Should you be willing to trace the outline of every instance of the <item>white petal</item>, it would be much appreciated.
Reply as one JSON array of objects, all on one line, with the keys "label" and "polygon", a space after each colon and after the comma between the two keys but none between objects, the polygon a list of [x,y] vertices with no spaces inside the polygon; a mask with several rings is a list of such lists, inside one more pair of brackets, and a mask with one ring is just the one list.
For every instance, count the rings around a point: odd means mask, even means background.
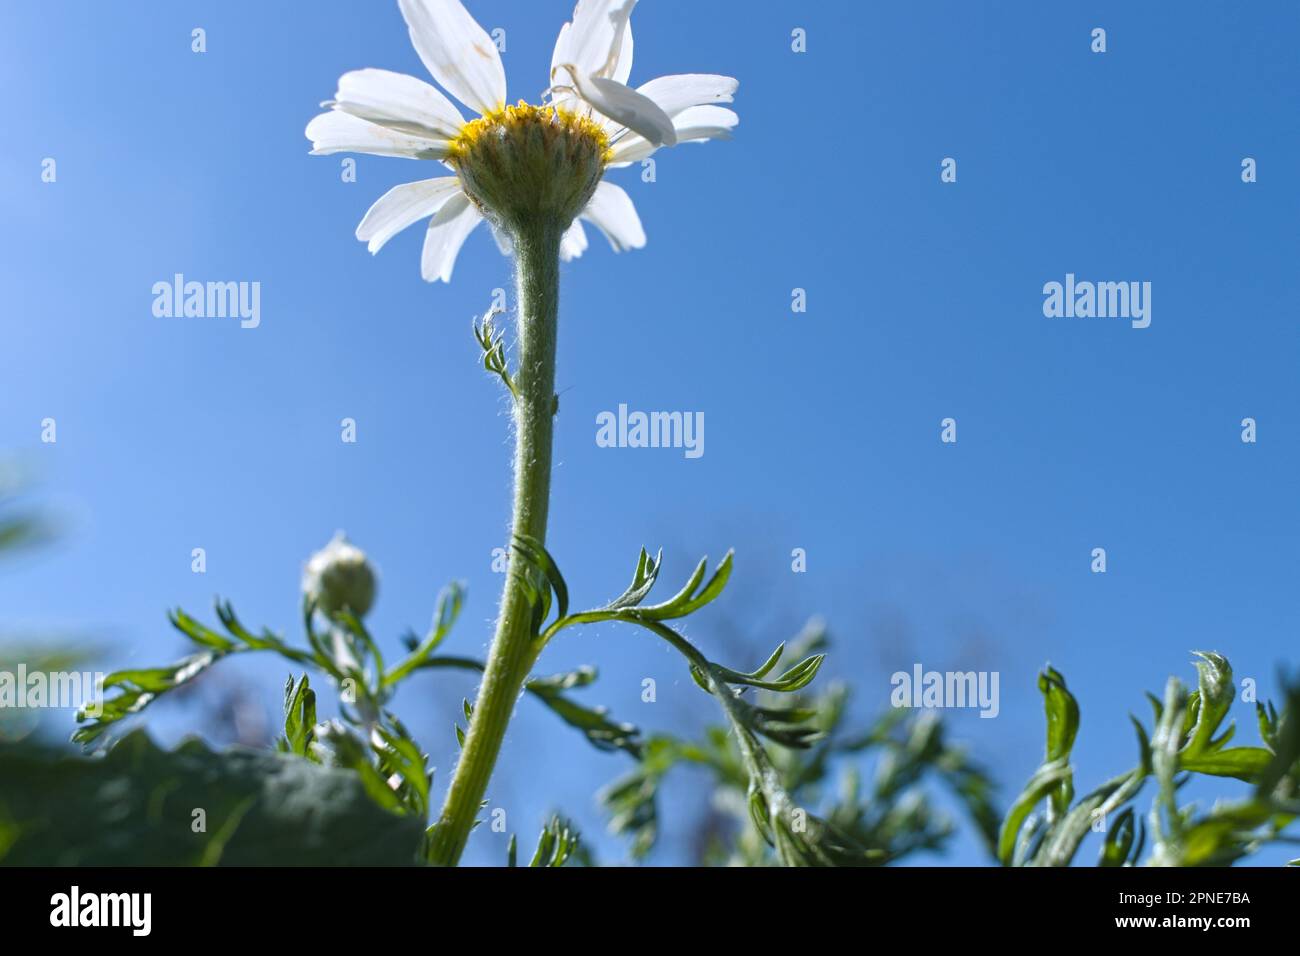
[{"label": "white petal", "polygon": [[588,242],[585,231],[579,219],[575,219],[562,237],[560,249],[560,254],[562,261],[568,262],[580,257],[588,246]]},{"label": "white petal", "polygon": [[730,132],[739,122],[739,117],[735,112],[724,107],[704,105],[692,107],[681,112],[673,119],[679,142],[696,142],[711,139],[730,139]]},{"label": "white petal", "polygon": [[446,144],[386,128],[341,111],[333,110],[315,117],[308,125],[305,132],[312,143],[311,155],[324,155],[341,152],[352,152],[420,159],[442,159],[447,155]]},{"label": "white petal", "polygon": [[682,74],[659,77],[638,87],[638,91],[656,102],[668,116],[673,117],[690,107],[707,104],[732,103],[739,84],[737,80],[731,77],[709,74]]},{"label": "white petal", "polygon": [[626,84],[630,76],[633,62],[634,47],[631,23],[629,19],[624,29],[621,41],[621,46],[616,58],[614,67],[610,77],[618,82]]},{"label": "white petal", "polygon": [[632,43],[629,19],[637,0],[578,0],[571,21],[562,27],[553,52],[551,81],[556,82],[558,69],[565,65],[573,65],[586,76],[599,76],[625,83],[630,74],[632,62]]},{"label": "white petal", "polygon": [[[710,106],[697,106],[684,109],[673,120],[678,143],[691,142],[701,142],[711,139],[729,139],[731,130],[740,122],[737,114],[727,108]],[[610,166],[619,167],[645,159],[656,152],[658,148],[639,135],[630,134],[615,142],[611,151]]]},{"label": "white petal", "polygon": [[333,106],[337,109],[388,128],[434,140],[449,141],[457,136],[465,121],[454,105],[439,91],[431,85],[415,77],[380,69],[364,69],[346,73],[340,78]]},{"label": "white petal", "polygon": [[458,0],[399,0],[401,11],[407,23],[413,45],[428,70],[439,84],[463,103],[481,113],[502,109],[506,99],[506,78],[498,49],[489,36]]},{"label": "white petal", "polygon": [[676,145],[676,135],[672,121],[654,101],[619,82],[598,76],[582,77],[580,73],[569,71],[580,96],[597,111],[615,122],[639,134],[655,145]]},{"label": "white petal", "polygon": [[611,168],[621,168],[645,159],[655,153],[659,148],[649,143],[645,138],[635,134],[629,134],[615,143],[611,149],[610,159],[607,165]]},{"label": "white petal", "polygon": [[645,159],[658,151],[659,147],[654,146],[642,137],[635,134],[629,134],[612,145],[610,159],[607,165],[610,168],[622,168]]},{"label": "white petal", "polygon": [[[568,36],[571,30],[572,24],[566,21],[562,26],[554,48],[550,76],[551,84],[564,84],[568,82],[567,73],[560,68],[567,59],[567,50]],[[575,96],[566,90],[553,93],[551,103],[558,108],[574,109]]]},{"label": "white petal", "polygon": [[422,252],[421,267],[423,279],[430,282],[439,281],[450,282],[455,262],[461,248],[470,233],[482,220],[481,214],[462,192],[448,200],[430,222]]},{"label": "white petal", "polygon": [[368,243],[368,249],[374,255],[396,234],[426,216],[431,216],[440,210],[444,204],[461,191],[459,180],[455,176],[431,179],[399,185],[390,190],[372,205],[357,228],[355,237]]},{"label": "white petal", "polygon": [[604,234],[616,253],[646,246],[646,237],[638,215],[630,198],[623,189],[603,179],[598,185],[591,201],[581,215],[585,219],[595,225]]}]

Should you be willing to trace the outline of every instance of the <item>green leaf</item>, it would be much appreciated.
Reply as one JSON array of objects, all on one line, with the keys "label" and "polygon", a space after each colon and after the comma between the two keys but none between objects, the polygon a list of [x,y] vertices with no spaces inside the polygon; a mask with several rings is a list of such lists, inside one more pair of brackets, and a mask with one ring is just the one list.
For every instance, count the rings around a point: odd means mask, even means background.
[{"label": "green leaf", "polygon": [[1264,702],[1257,701],[1256,706],[1258,727],[1261,739],[1268,748],[1275,749],[1275,740],[1278,730],[1278,713],[1270,701],[1266,707]]},{"label": "green leaf", "polygon": [[1039,689],[1044,694],[1047,732],[1046,763],[1069,758],[1076,738],[1079,724],[1079,710],[1073,695],[1067,690],[1063,676],[1052,668],[1048,667],[1039,675]]},{"label": "green leaf", "polygon": [[1271,722],[1274,729],[1269,745],[1274,753],[1273,761],[1261,774],[1257,784],[1257,795],[1263,798],[1270,797],[1275,789],[1287,781],[1293,795],[1300,791],[1300,680],[1283,678],[1282,683],[1285,696],[1283,714],[1280,718],[1270,702]]},{"label": "green leaf", "polygon": [[746,674],[719,666],[720,674],[730,683],[747,685],[775,692],[790,693],[803,689],[813,681],[825,660],[825,654],[817,654],[804,659],[773,680],[763,680],[760,673]]},{"label": "green leaf", "polygon": [[1138,764],[1145,774],[1152,773],[1152,757],[1150,740],[1142,723],[1130,713],[1130,720],[1134,727],[1138,738],[1140,759]]},{"label": "green leaf", "polygon": [[400,721],[392,713],[384,713],[389,726],[377,725],[374,730],[371,745],[379,760],[377,771],[381,777],[387,777],[390,789],[394,775],[402,781],[395,789],[398,797],[411,812],[423,820],[428,816],[432,775],[428,766],[428,755],[423,752]]},{"label": "green leaf", "polygon": [[1134,809],[1130,807],[1124,809],[1108,832],[1103,842],[1098,865],[1102,867],[1121,867],[1127,862],[1134,843],[1136,826]]},{"label": "green leaf", "polygon": [[[604,607],[569,615],[564,611],[543,631],[539,629],[549,610],[549,595],[524,578],[524,583],[533,607],[533,623],[543,645],[562,629],[579,624],[617,620],[649,627],[662,621],[684,617],[716,599],[724,589],[732,570],[733,552],[729,551],[708,582],[701,587],[707,568],[707,559],[702,560],[681,590],[668,601],[647,607],[640,605],[658,576],[663,554],[652,561],[642,548],[631,586],[621,595]],[[698,683],[700,677],[692,673]],[[567,592],[563,604],[567,605]]]},{"label": "green leaf", "polygon": [[141,711],[158,697],[190,682],[215,663],[229,654],[269,650],[296,664],[321,667],[337,676],[337,670],[319,647],[309,624],[308,632],[315,650],[310,653],[287,645],[282,639],[268,631],[255,636],[242,625],[229,604],[217,600],[216,613],[231,637],[219,635],[179,609],[168,614],[174,628],[205,649],[166,667],[124,670],[112,673],[104,680],[103,689],[118,688],[120,693],[103,700],[100,714],[92,715],[83,710],[76,715],[78,723],[93,721],[77,729],[71,737],[74,742],[87,746],[94,744],[118,722]]},{"label": "green leaf", "polygon": [[458,582],[453,582],[444,589],[439,596],[432,626],[424,641],[411,651],[405,659],[387,672],[381,680],[382,688],[395,685],[416,670],[426,666],[436,650],[446,638],[456,623],[464,603],[466,592],[464,586]]},{"label": "green leaf", "polygon": [[1181,769],[1215,776],[1236,778],[1248,782],[1255,782],[1273,760],[1273,754],[1266,749],[1255,747],[1240,747],[1220,750],[1193,757],[1182,756],[1178,762]]},{"label": "green leaf", "polygon": [[1174,676],[1167,681],[1161,718],[1154,730],[1151,741],[1151,754],[1152,770],[1159,788],[1151,814],[1155,856],[1161,860],[1174,856],[1178,853],[1177,846],[1183,821],[1176,799],[1180,744],[1186,733],[1185,729],[1190,697],[1181,682]]},{"label": "green leaf", "polygon": [[775,850],[779,860],[786,866],[865,866],[880,863],[880,850],[866,846],[838,827],[798,805],[781,781],[769,755],[754,733],[761,732],[770,737],[798,737],[798,728],[784,730],[773,725],[771,717],[740,699],[723,677],[721,669],[710,663],[681,637],[662,624],[655,624],[654,629],[672,635],[680,648],[689,648],[688,656],[706,678],[712,694],[721,705],[734,735],[747,776],[750,814],[758,831]]},{"label": "green leaf", "polygon": [[[527,562],[542,573],[554,594],[557,608],[557,618],[562,619],[567,616],[569,601],[567,585],[556,563],[540,542],[530,536],[515,534],[512,539],[515,550],[524,557]],[[549,610],[549,596],[544,603]]]},{"label": "green leaf", "polygon": [[328,757],[332,766],[345,768],[356,773],[365,791],[375,803],[387,810],[397,813],[407,812],[408,808],[388,780],[371,761],[369,748],[338,721],[331,721],[320,726],[316,747],[319,754]]},{"label": "green leaf", "polygon": [[224,655],[217,652],[209,651],[190,656],[169,667],[120,671],[107,676],[103,685],[105,690],[116,687],[120,692],[111,697],[102,697],[98,714],[91,714],[85,706],[78,711],[76,720],[84,725],[73,732],[71,740],[86,747],[94,744],[118,722],[144,709],[159,695],[191,682]]},{"label": "green leaf", "polygon": [[582,732],[593,746],[603,751],[622,750],[637,758],[640,753],[639,729],[635,725],[611,719],[605,707],[587,707],[574,701],[561,692],[571,688],[588,686],[596,679],[596,669],[585,667],[572,672],[545,678],[531,678],[525,684],[525,689],[543,703],[566,723]]},{"label": "green leaf", "polygon": [[374,663],[374,668],[377,673],[382,675],[385,671],[385,662],[380,648],[360,618],[346,608],[335,613],[332,618],[337,623],[342,625],[353,638],[353,644],[364,649]]},{"label": "green leaf", "polygon": [[1039,674],[1038,685],[1044,698],[1047,732],[1045,763],[1067,759],[1071,753],[1077,734],[1079,723],[1079,709],[1073,696],[1067,689],[1063,676],[1049,665]]},{"label": "green leaf", "polygon": [[488,371],[498,375],[512,396],[518,401],[519,394],[508,368],[504,344],[504,334],[497,332],[492,318],[502,310],[494,307],[478,322],[473,323],[474,336],[483,352],[483,367]]},{"label": "green leaf", "polygon": [[1147,775],[1139,769],[1107,782],[1083,798],[1049,831],[1032,861],[1033,866],[1065,867],[1070,865],[1083,839],[1087,836],[1098,814],[1108,814],[1135,797],[1142,787]]},{"label": "green leaf", "polygon": [[235,650],[238,646],[237,642],[228,639],[218,634],[188,615],[181,609],[177,609],[169,613],[169,619],[173,626],[195,642],[223,653]]},{"label": "green leaf", "polygon": [[1193,696],[1198,700],[1194,706],[1189,698],[1188,715],[1192,715],[1195,707],[1195,723],[1191,730],[1191,738],[1184,750],[1185,756],[1195,757],[1216,749],[1213,735],[1226,716],[1235,696],[1231,667],[1225,657],[1213,652],[1195,652],[1200,659],[1196,664],[1198,675],[1198,690]]},{"label": "green leaf", "polygon": [[800,749],[808,747],[822,737],[822,730],[812,721],[818,716],[814,709],[796,707],[788,708],[757,707],[737,697],[733,699],[732,713],[747,729],[785,747]]},{"label": "green leaf", "polygon": [[579,848],[579,833],[572,829],[568,822],[556,816],[550,820],[539,836],[538,844],[533,857],[529,864],[530,867],[563,867]]},{"label": "green leaf", "polygon": [[691,576],[679,592],[667,601],[657,605],[635,608],[634,616],[655,621],[660,621],[685,617],[717,598],[724,589],[732,571],[734,551],[729,550],[707,583],[700,589],[707,567],[707,558],[701,560]]},{"label": "green leaf", "polygon": [[598,792],[597,799],[609,815],[609,829],[611,833],[628,838],[631,842],[632,859],[641,859],[652,849],[658,838],[658,817],[657,798],[660,784],[670,770],[682,762],[709,764],[709,757],[700,747],[668,736],[655,736],[644,742],[636,768]]},{"label": "green leaf", "polygon": [[[1059,672],[1048,666],[1039,674],[1038,685],[1043,695],[1047,728],[1045,765],[1064,764],[1068,770],[1069,760],[1079,727],[1079,710],[1076,700],[1066,687],[1065,680]],[[1073,785],[1072,774],[1066,774],[1058,786],[1049,796],[1054,817],[1059,817],[1067,811],[1073,797]]]},{"label": "green leaf", "polygon": [[1267,837],[1255,831],[1267,823],[1274,814],[1273,809],[1260,800],[1218,806],[1205,817],[1184,830],[1179,841],[1170,848],[1173,852],[1164,862],[1179,866],[1222,866],[1230,864],[1254,851]]},{"label": "green leaf", "polygon": [[1036,806],[1060,789],[1063,783],[1068,783],[1071,776],[1071,769],[1068,764],[1056,763],[1045,763],[1038,768],[1007,813],[998,839],[997,852],[998,859],[1005,865],[1010,865],[1016,847],[1018,834],[1026,819]]},{"label": "green leaf", "polygon": [[604,610],[616,610],[637,606],[646,597],[656,581],[662,566],[662,549],[654,559],[650,559],[646,550],[642,547],[632,582],[622,594],[605,606]]},{"label": "green leaf", "polygon": [[316,695],[309,685],[308,675],[304,673],[296,684],[291,674],[287,681],[284,690],[285,733],[280,743],[284,751],[307,757],[311,756],[310,746],[314,739],[314,729],[316,725]]},{"label": "green leaf", "polygon": [[[126,736],[101,757],[91,758],[9,747],[0,749],[0,819],[8,820],[13,836],[0,858],[7,865],[70,866],[287,865],[406,865],[414,863],[424,828],[419,820],[399,817],[376,806],[354,772],[323,767],[290,755],[236,748],[216,753],[194,739],[169,752],[157,748],[141,730]],[[204,827],[197,831],[200,809]]]}]

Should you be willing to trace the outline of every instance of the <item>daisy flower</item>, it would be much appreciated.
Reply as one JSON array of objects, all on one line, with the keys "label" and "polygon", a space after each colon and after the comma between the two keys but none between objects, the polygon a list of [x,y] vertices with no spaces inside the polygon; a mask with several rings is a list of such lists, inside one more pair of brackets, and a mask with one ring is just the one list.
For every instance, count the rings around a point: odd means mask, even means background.
[{"label": "daisy flower", "polygon": [[665,75],[633,89],[628,84],[634,54],[630,17],[637,0],[578,0],[571,21],[562,27],[555,45],[549,82],[541,105],[507,105],[505,73],[497,46],[458,0],[398,0],[414,47],[436,83],[477,115],[468,120],[441,90],[418,78],[381,69],[363,69],[343,74],[328,111],[314,118],[305,129],[315,155],[349,152],[439,161],[455,174],[399,185],[382,196],[368,211],[355,232],[374,254],[397,233],[423,219],[429,219],[420,265],[426,281],[450,281],[457,255],[469,234],[486,219],[503,253],[509,253],[519,232],[541,219],[561,230],[560,257],[566,261],[580,256],[589,244],[582,221],[595,225],[617,252],[645,246],[645,234],[633,203],[624,190],[603,178],[606,170],[644,160],[662,146],[727,138],[738,122],[736,113],[718,104],[731,103],[739,82],[731,77],[708,74]]}]

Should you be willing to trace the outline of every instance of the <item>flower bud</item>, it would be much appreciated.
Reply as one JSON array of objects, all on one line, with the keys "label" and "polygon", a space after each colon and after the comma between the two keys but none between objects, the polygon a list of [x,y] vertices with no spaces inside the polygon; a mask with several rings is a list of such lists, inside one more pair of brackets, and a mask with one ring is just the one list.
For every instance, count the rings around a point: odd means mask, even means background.
[{"label": "flower bud", "polygon": [[302,585],[304,593],[328,616],[347,609],[358,618],[364,617],[372,605],[377,585],[375,572],[364,552],[347,541],[341,530],[324,548],[312,555],[305,567]]}]

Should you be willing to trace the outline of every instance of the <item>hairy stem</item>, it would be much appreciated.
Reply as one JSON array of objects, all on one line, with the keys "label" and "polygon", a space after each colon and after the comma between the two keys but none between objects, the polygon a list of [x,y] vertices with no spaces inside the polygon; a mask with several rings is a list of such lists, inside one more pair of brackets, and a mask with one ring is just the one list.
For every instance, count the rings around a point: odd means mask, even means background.
[{"label": "hairy stem", "polygon": [[[516,441],[514,476],[513,533],[545,542],[551,473],[557,321],[559,244],[562,231],[554,222],[540,222],[516,229],[513,238],[517,262],[518,360],[515,409]],[[461,757],[430,843],[430,862],[439,865],[456,865],[477,816],[513,711],[538,650],[531,632],[531,610],[527,594],[527,562],[511,561],[503,591],[498,622]]]}]

